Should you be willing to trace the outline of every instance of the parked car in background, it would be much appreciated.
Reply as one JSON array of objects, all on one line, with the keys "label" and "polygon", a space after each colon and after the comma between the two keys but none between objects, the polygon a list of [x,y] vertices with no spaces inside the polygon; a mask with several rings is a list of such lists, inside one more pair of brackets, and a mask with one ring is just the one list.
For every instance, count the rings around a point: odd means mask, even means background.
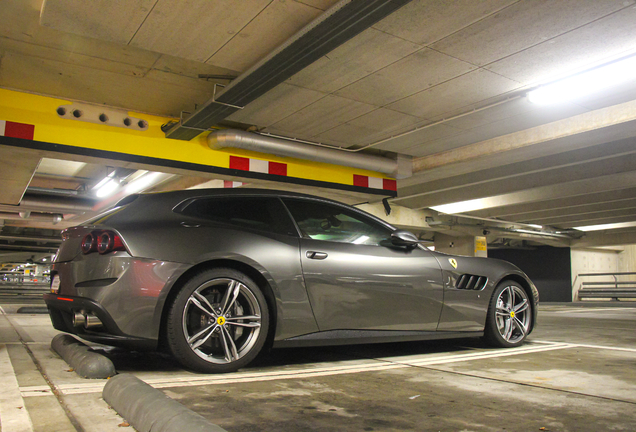
[{"label": "parked car in background", "polygon": [[493,346],[510,347],[521,345],[535,325],[539,292],[525,274],[511,263],[493,259],[445,255],[423,247],[416,237],[354,207],[318,197],[288,192],[239,188],[198,190],[132,195],[123,199],[115,208],[85,224],[65,230],[51,273],[51,293],[44,296],[55,328],[91,341],[134,349],[157,349],[165,346],[185,367],[204,372],[230,372],[249,364],[264,347],[289,347],[468,337],[482,337]]}]

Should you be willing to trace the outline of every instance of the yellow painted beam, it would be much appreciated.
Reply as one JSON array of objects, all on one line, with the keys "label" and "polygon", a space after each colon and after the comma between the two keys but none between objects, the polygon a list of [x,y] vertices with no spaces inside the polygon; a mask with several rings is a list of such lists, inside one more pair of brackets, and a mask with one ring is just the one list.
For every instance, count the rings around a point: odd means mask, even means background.
[{"label": "yellow painted beam", "polygon": [[[4,89],[0,89],[0,121],[13,122],[34,125],[33,140],[84,149],[97,150],[186,163],[205,167],[230,168],[230,155],[287,164],[287,177],[291,178],[338,184],[348,186],[354,186],[354,175],[386,179],[384,174],[365,170],[271,155],[264,158],[264,154],[234,149],[211,150],[207,143],[207,133],[201,134],[191,141],[178,141],[167,139],[161,129],[161,125],[173,119],[132,112],[127,113],[132,117],[140,118],[148,122],[148,128],[143,131],[64,118],[57,114],[58,107],[75,103],[70,101]],[[116,159],[109,155],[107,159]],[[111,110],[115,108],[103,107]]]}]

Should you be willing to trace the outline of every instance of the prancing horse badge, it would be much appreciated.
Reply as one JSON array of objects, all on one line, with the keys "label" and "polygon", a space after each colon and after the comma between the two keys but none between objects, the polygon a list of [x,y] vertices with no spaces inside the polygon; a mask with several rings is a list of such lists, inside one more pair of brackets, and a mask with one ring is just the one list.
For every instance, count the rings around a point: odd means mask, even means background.
[{"label": "prancing horse badge", "polygon": [[457,269],[458,264],[456,260],[452,258],[449,258],[449,262],[452,266],[453,268]]}]

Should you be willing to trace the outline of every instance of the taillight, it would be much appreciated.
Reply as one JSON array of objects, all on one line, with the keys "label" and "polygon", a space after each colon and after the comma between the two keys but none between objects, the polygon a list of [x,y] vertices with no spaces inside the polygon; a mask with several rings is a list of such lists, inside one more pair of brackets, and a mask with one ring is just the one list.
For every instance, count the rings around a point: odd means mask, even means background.
[{"label": "taillight", "polygon": [[82,241],[81,249],[84,254],[88,254],[96,251],[103,255],[114,251],[125,251],[126,249],[124,244],[120,236],[112,231],[94,231],[94,232],[87,234]]},{"label": "taillight", "polygon": [[81,245],[81,249],[84,254],[87,254],[92,252],[97,251],[97,239],[94,233],[88,233],[83,239]]},{"label": "taillight", "polygon": [[113,251],[120,250],[125,250],[123,243],[121,239],[118,235],[111,231],[103,231],[99,236],[98,244],[97,249],[100,254],[105,254]]}]

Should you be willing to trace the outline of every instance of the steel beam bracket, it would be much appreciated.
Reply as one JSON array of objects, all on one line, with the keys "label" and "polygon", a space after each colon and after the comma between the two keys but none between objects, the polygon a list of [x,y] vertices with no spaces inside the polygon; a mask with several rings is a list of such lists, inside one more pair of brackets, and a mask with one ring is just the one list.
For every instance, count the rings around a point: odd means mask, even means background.
[{"label": "steel beam bracket", "polygon": [[214,85],[213,94],[211,102],[214,103],[242,110],[246,107],[244,106],[239,106],[222,102],[216,100],[216,96],[217,86],[224,87],[225,89],[226,85],[215,83]]}]

